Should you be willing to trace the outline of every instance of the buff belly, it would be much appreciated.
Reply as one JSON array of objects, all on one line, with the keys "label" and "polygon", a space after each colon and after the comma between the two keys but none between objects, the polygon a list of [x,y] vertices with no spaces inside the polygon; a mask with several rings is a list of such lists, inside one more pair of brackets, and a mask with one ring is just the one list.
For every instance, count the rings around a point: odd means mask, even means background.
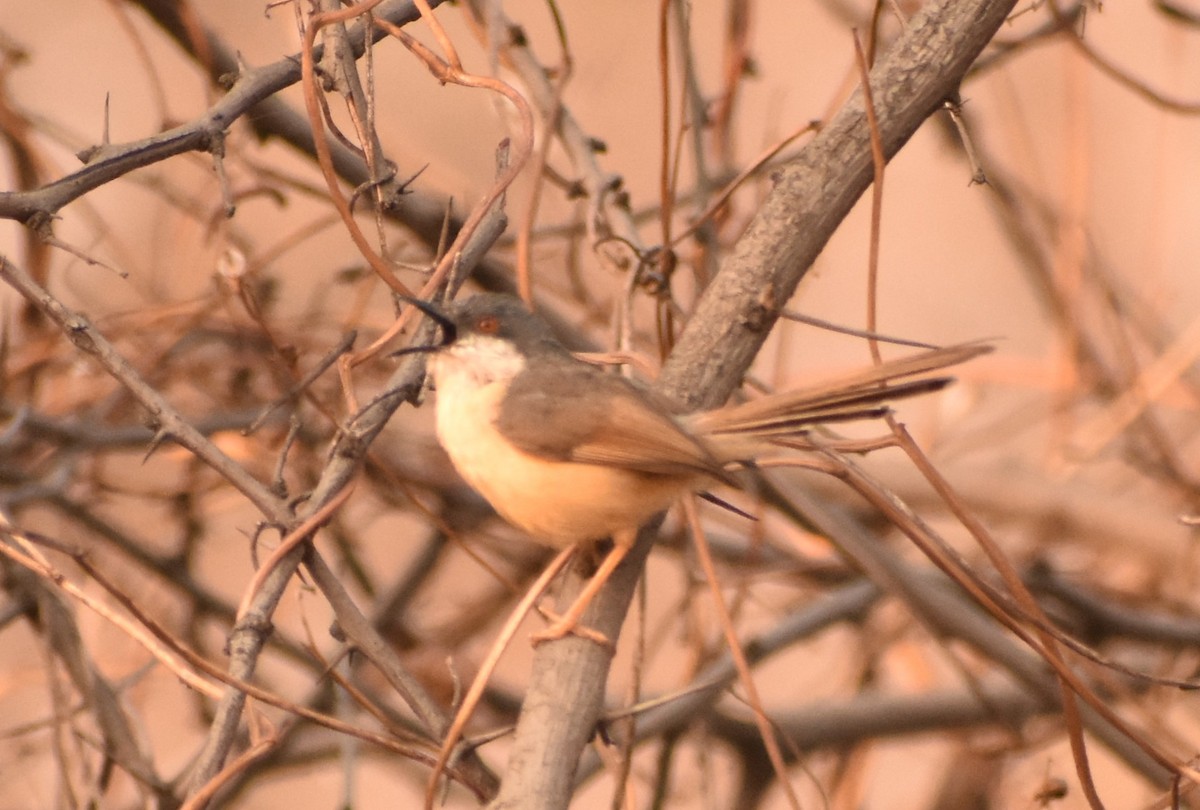
[{"label": "buff belly", "polygon": [[638,472],[613,467],[548,460],[523,452],[501,438],[494,425],[498,403],[506,386],[495,382],[482,384],[465,374],[455,374],[450,362],[444,364],[438,376],[437,436],[460,475],[506,519],[543,543],[557,547],[603,538],[625,529],[633,529],[667,507],[689,486],[689,478]]}]

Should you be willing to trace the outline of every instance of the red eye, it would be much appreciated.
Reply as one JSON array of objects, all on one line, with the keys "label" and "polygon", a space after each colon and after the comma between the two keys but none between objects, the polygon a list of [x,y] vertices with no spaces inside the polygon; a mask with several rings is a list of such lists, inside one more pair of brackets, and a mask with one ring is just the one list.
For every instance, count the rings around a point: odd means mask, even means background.
[{"label": "red eye", "polygon": [[498,333],[500,329],[500,319],[493,315],[483,315],[476,322],[476,330],[480,333],[486,335],[494,335]]}]

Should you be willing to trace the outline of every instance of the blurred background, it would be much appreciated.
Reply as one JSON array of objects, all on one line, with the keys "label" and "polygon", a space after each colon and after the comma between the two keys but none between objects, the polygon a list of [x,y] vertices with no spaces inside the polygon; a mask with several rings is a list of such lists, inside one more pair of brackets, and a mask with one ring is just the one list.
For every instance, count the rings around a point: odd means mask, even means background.
[{"label": "blurred background", "polygon": [[[975,161],[947,112],[935,113],[887,167],[879,238],[878,331],[931,344],[987,339],[996,352],[957,370],[955,387],[898,408],[901,419],[1058,623],[1108,659],[1157,679],[1190,680],[1200,660],[1196,551],[1200,228],[1200,6],[1187,0],[1110,3],[1022,3],[961,86],[961,116]],[[663,76],[657,3],[463,3],[436,11],[467,72],[498,77],[533,103],[534,159],[507,193],[507,228],[483,284],[525,282],[541,306],[593,346],[626,345],[653,366],[770,186],[770,174],[813,137],[806,126],[830,118],[857,84],[854,39],[876,31],[881,54],[921,3],[874,4],[865,0],[666,4],[673,215],[663,221]],[[296,397],[287,393],[353,329],[361,350],[393,326],[398,308],[352,239],[311,153],[283,142],[270,112],[230,127],[221,160],[194,150],[122,174],[59,210],[49,242],[12,218],[0,220],[0,252],[90,319],[147,380],[234,461],[286,499],[300,499],[320,478],[340,424],[384,390],[397,362],[381,355],[353,368],[348,389],[331,367]],[[5,285],[0,500],[14,525],[84,551],[134,605],[219,669],[237,606],[279,535],[225,477],[170,441],[152,448],[146,414],[115,380]],[[804,807],[884,808],[1086,807],[1058,709],[1026,694],[1003,661],[915,616],[903,596],[863,593],[864,604],[786,645],[755,670],[765,707],[796,741],[789,778]],[[4,191],[37,190],[81,168],[80,150],[141,140],[200,117],[223,94],[210,79],[217,56],[183,46],[207,31],[250,72],[299,58],[307,3],[0,0],[0,182]],[[43,548],[48,567],[32,575],[8,557],[0,569],[0,808],[152,806],[156,796],[128,775],[84,682],[107,684],[143,757],[164,786],[182,781],[204,745],[216,702],[75,596],[52,587],[57,572],[89,599],[127,617],[130,608],[66,555]],[[493,515],[458,480],[434,440],[429,408],[402,407],[374,443],[355,490],[315,541],[360,606],[444,707],[469,683],[506,615],[549,557]],[[521,134],[516,109],[493,90],[440,83],[411,51],[389,36],[358,62],[373,133],[403,187],[395,218],[376,217],[370,188],[341,187],[367,240],[406,285],[419,289],[437,258],[442,216],[466,217],[495,182],[497,143]],[[240,747],[270,741],[252,765],[231,777],[221,807],[417,807],[429,767],[255,702]],[[623,788],[615,761],[581,787],[577,807],[784,807],[736,685],[731,695],[636,749]],[[728,495],[759,522],[703,508],[739,629],[747,638],[865,582],[824,533],[751,495]],[[680,520],[671,516],[649,565],[640,632],[624,636],[608,685],[611,707],[687,688],[725,645]],[[268,690],[366,729],[404,727],[412,715],[370,664],[341,655],[329,605],[309,580],[292,579],[254,680]],[[869,196],[845,219],[790,303],[789,311],[857,330],[867,326]],[[1188,762],[1200,741],[1195,700],[1185,691],[1072,657],[1083,677],[1160,751]],[[869,364],[865,340],[809,323],[781,320],[752,369],[747,389],[786,388]],[[981,579],[998,582],[993,565],[901,452],[885,449],[862,463],[955,547]],[[1164,783],[1090,737],[1094,781],[1109,807],[1163,807]],[[831,478],[797,470],[780,476],[860,520],[893,556],[926,573],[931,565],[884,519]],[[468,735],[510,725],[527,681],[531,654],[522,634],[506,654]],[[697,234],[677,241],[667,289],[638,255],[687,230],[727,184],[756,165]],[[548,88],[565,121],[595,143],[586,166],[537,97]],[[354,140],[355,122],[336,90],[327,95],[329,123]],[[273,97],[305,125],[303,89],[294,82]],[[503,770],[505,737],[479,750],[488,766]],[[420,21],[405,30],[437,51],[437,39]],[[479,806],[467,790],[452,789],[446,806]],[[360,691],[356,698],[332,683],[332,669]],[[275,401],[284,402],[251,432],[244,430]]]}]

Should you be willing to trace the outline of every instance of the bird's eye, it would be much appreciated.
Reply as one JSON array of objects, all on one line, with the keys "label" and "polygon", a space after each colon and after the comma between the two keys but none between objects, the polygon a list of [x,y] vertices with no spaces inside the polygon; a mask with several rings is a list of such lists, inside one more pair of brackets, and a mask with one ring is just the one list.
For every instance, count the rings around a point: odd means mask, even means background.
[{"label": "bird's eye", "polygon": [[476,330],[480,333],[486,335],[494,335],[498,333],[500,329],[500,319],[493,315],[483,315],[476,322]]}]

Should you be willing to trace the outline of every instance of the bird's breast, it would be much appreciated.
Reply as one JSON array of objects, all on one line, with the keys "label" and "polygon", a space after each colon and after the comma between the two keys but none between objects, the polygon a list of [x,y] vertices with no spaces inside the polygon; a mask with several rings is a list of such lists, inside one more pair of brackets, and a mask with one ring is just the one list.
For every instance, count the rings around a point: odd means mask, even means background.
[{"label": "bird's breast", "polygon": [[666,507],[689,486],[690,479],[678,476],[656,475],[621,468],[538,457],[519,449],[501,435],[495,423],[509,380],[484,380],[468,366],[444,355],[436,358],[435,377],[437,392],[436,417],[438,438],[460,475],[493,505],[503,517],[538,540],[556,548],[609,536],[619,531],[635,528]]}]

